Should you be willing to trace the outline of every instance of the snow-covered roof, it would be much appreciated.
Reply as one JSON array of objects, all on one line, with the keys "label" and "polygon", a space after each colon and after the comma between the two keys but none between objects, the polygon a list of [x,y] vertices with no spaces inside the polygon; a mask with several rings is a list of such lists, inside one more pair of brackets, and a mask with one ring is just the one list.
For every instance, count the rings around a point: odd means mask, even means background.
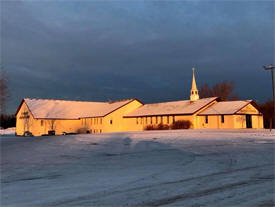
[{"label": "snow-covered roof", "polygon": [[244,100],[242,101],[226,101],[218,102],[209,107],[200,113],[199,115],[210,115],[227,114],[233,114],[237,112],[250,103],[254,102],[251,100]]},{"label": "snow-covered roof", "polygon": [[132,117],[145,116],[164,115],[183,114],[181,115],[188,114],[193,114],[208,104],[212,102],[218,98],[216,97],[210,97],[212,98],[208,98],[200,99],[195,101],[185,100],[180,101],[166,102],[150,104],[146,104],[140,107],[134,111],[124,116],[125,117]]},{"label": "snow-covered roof", "polygon": [[125,105],[136,99],[129,99],[120,101],[112,102],[97,102],[77,101],[59,100],[37,99],[33,99],[25,98],[24,101],[26,103],[34,118],[49,119],[76,119],[88,117],[100,117],[104,116]]}]

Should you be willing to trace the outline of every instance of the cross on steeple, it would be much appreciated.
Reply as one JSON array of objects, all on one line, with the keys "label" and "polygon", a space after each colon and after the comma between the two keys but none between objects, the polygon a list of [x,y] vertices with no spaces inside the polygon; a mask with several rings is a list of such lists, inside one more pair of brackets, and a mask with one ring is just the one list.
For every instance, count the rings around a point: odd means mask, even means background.
[{"label": "cross on steeple", "polygon": [[199,99],[198,89],[197,89],[195,77],[195,69],[193,66],[192,70],[193,74],[192,83],[192,87],[190,93],[190,101],[195,101]]}]

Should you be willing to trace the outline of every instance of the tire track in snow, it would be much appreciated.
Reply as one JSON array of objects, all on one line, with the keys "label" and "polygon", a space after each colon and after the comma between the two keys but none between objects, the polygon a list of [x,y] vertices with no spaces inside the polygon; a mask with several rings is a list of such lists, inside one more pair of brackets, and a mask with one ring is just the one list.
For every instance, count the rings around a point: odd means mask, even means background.
[{"label": "tire track in snow", "polygon": [[196,180],[201,179],[215,177],[221,175],[225,175],[234,173],[239,172],[260,168],[272,165],[270,164],[266,164],[264,165],[255,166],[251,166],[249,167],[236,169],[225,171],[209,174],[201,176],[193,177],[179,180],[166,182],[160,183],[154,185],[150,185],[138,187],[128,189],[124,190],[112,191],[112,194],[116,193],[131,192],[129,191],[142,190],[147,188],[151,188],[163,186],[173,184],[178,184],[182,183]]},{"label": "tire track in snow", "polygon": [[[262,165],[252,166],[225,171],[209,174],[201,176],[193,177],[180,180],[172,181],[137,187],[129,188],[121,190],[110,190],[76,197],[71,199],[58,201],[57,201],[45,206],[81,206],[84,204],[95,202],[101,198],[107,199],[105,198],[109,196],[114,196],[115,194],[132,193],[136,191],[141,191],[143,190],[164,187],[175,184],[179,184],[192,181],[198,181],[204,179],[208,179],[214,177],[218,180],[217,176],[232,174],[240,172],[244,172],[250,170],[256,169],[260,169],[264,167],[274,165],[273,164],[266,164]],[[158,206],[172,203],[179,200],[188,199],[199,197],[215,193],[222,191],[228,190],[246,185],[251,185],[259,183],[269,182],[272,179],[274,179],[274,175],[268,175],[270,176],[259,177],[248,180],[238,182],[216,187],[215,188],[211,188],[193,193],[187,193],[169,197],[169,198],[162,199],[151,202],[134,205],[132,205],[138,207],[143,206]],[[115,188],[121,188],[121,186]],[[224,177],[220,178],[223,179]]]},{"label": "tire track in snow", "polygon": [[139,205],[134,205],[134,207],[138,207],[142,206],[147,207],[145,206],[156,207],[173,203],[173,202],[181,200],[182,201],[188,199],[196,198],[209,195],[211,194],[218,193],[228,190],[230,190],[244,186],[253,185],[266,182],[270,182],[270,180],[274,180],[274,175],[267,175],[269,176],[260,177],[256,180],[252,179],[246,181],[238,182],[220,186],[215,188],[210,188],[205,190],[199,191],[192,193],[186,193],[174,196],[169,197],[162,199],[146,203],[138,204]]},{"label": "tire track in snow", "polygon": [[15,179],[9,179],[1,181],[1,183],[6,184],[12,183],[14,182],[29,181],[34,180],[47,179],[51,180],[49,179],[56,179],[62,176],[63,175],[57,174],[51,174],[53,175],[37,176],[26,177]]}]

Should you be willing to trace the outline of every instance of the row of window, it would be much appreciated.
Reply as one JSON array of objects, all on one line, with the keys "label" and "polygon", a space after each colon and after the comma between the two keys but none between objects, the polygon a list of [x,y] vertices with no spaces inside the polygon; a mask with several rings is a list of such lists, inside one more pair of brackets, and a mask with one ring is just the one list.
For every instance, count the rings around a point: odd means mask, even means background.
[{"label": "row of window", "polygon": [[102,133],[102,129],[93,129],[95,130],[90,130],[90,133]]},{"label": "row of window", "polygon": [[[142,125],[143,124],[169,124],[171,119],[173,124],[175,121],[175,116],[155,116],[151,117],[151,116],[149,117],[140,117],[136,118],[136,123],[137,125],[140,124]],[[167,123],[164,123],[164,117],[167,117],[165,118],[166,122]]]},{"label": "row of window", "polygon": [[102,118],[91,118],[89,122],[89,119],[81,119],[81,123],[82,125],[86,125],[90,123],[91,125],[95,125],[102,124]]},{"label": "row of window", "polygon": [[[155,116],[151,117],[142,117],[136,118],[136,122],[137,126],[139,124],[159,124],[159,123],[165,124],[165,123],[163,123],[164,117],[166,117],[166,125],[167,123],[168,125],[170,121],[168,120],[171,120],[171,117],[172,117],[172,122],[173,124],[175,121],[175,116],[158,116]],[[91,118],[90,121],[90,123],[95,125],[100,124],[102,124],[102,118]],[[88,123],[88,119],[82,119],[81,122],[82,125],[87,125]],[[224,115],[221,115],[221,123],[224,123],[225,119],[224,120]],[[205,123],[208,123],[208,115],[206,115],[205,118]],[[40,125],[43,126],[44,124],[44,120],[41,120]],[[110,120],[110,124],[112,124],[112,120]]]},{"label": "row of window", "polygon": [[[224,115],[221,115],[221,123],[224,123],[225,119],[224,120]],[[206,115],[205,118],[205,123],[208,123],[208,115]]]},{"label": "row of window", "polygon": [[[91,118],[90,120],[90,124],[97,125],[98,124],[102,124],[102,118]],[[81,119],[81,124],[83,125],[87,125],[89,121],[87,120],[89,119]],[[40,123],[41,126],[45,125],[44,124],[44,120],[41,120]],[[112,124],[112,120],[111,119],[110,124]]]}]

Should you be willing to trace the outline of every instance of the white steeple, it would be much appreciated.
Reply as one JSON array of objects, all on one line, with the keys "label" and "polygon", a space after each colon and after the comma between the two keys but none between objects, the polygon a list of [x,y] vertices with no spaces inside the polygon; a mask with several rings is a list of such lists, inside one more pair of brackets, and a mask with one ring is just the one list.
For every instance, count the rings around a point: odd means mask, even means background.
[{"label": "white steeple", "polygon": [[192,68],[193,74],[192,83],[192,87],[190,93],[190,101],[195,101],[199,99],[199,96],[196,84],[195,78],[195,74],[194,72],[195,68],[194,67]]}]

